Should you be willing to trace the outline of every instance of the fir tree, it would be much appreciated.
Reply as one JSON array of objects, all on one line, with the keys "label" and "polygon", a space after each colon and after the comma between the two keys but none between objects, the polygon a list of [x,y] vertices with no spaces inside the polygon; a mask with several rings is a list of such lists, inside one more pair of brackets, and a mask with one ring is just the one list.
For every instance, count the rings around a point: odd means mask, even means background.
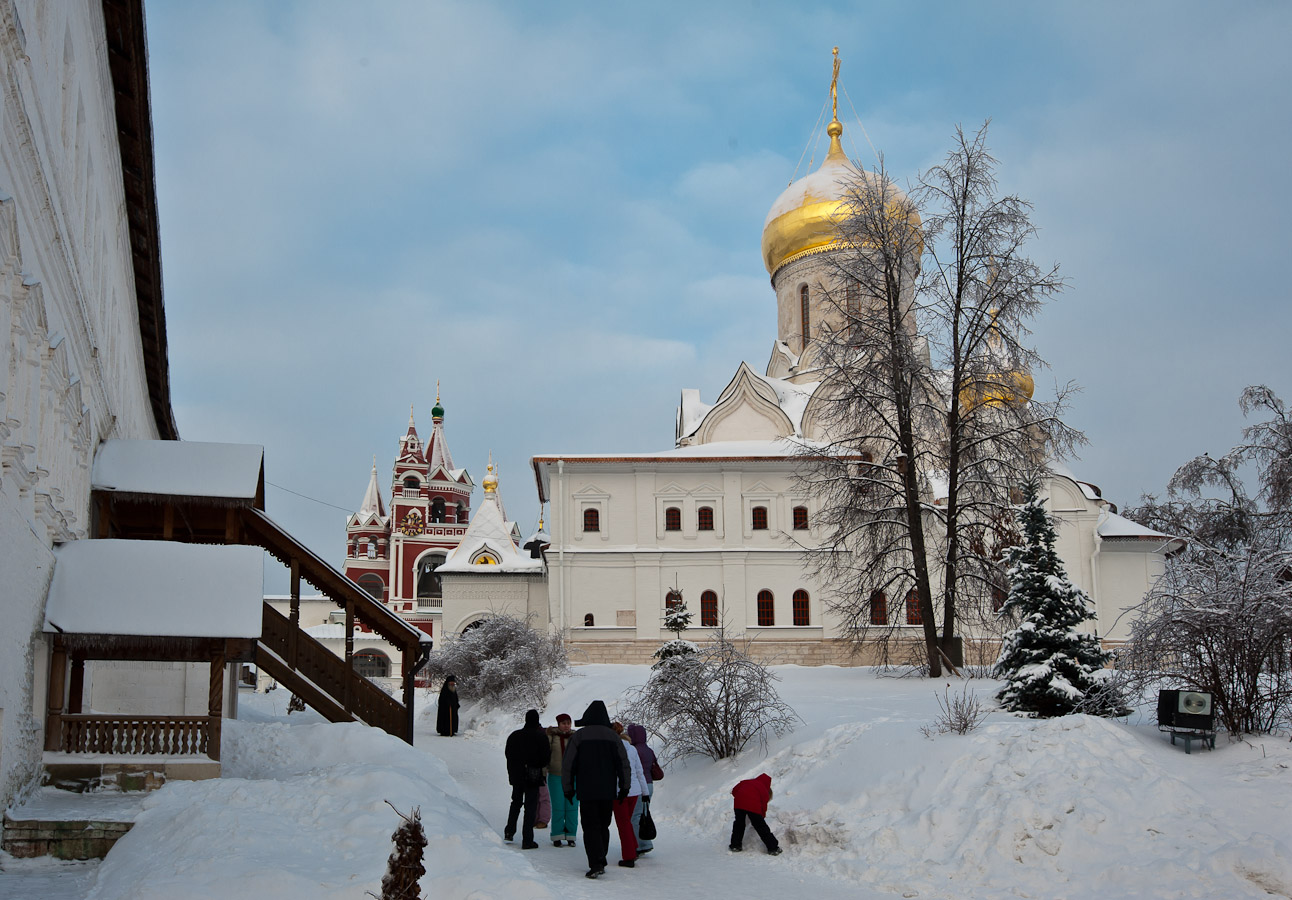
[{"label": "fir tree", "polygon": [[[426,871],[423,864],[424,850],[428,842],[421,822],[420,808],[414,808],[408,816],[396,811],[403,821],[393,834],[394,848],[388,859],[387,872],[382,880],[382,893],[379,900],[421,900],[420,880]],[[369,896],[378,896],[368,891]]]},{"label": "fir tree", "polygon": [[1003,708],[1042,717],[1052,717],[1078,712],[1115,715],[1119,705],[1105,688],[1101,674],[1109,655],[1102,650],[1097,637],[1075,631],[1077,626],[1093,616],[1088,595],[1071,583],[1055,550],[1056,531],[1034,485],[1029,486],[1019,515],[1024,545],[1012,548],[1007,561],[1010,590],[1000,615],[1017,615],[1020,625],[1006,636],[993,673],[1007,683],[996,696]]},{"label": "fir tree", "polygon": [[658,661],[653,666],[654,670],[660,668],[668,659],[693,654],[697,649],[695,644],[682,638],[682,635],[690,625],[692,615],[686,605],[681,591],[675,588],[667,594],[663,624],[665,629],[674,633],[675,637],[664,643],[653,655]]}]

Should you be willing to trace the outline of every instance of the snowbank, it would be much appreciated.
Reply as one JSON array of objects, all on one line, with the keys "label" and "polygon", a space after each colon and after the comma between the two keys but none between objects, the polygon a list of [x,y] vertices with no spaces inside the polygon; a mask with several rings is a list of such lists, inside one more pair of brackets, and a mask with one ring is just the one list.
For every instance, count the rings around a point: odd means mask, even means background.
[{"label": "snowbank", "polygon": [[460,796],[457,784],[438,761],[375,729],[360,725],[228,723],[224,734],[225,777],[205,782],[171,783],[148,798],[133,830],[117,844],[104,862],[89,900],[169,900],[264,896],[282,900],[354,900],[370,890],[378,893],[398,819],[386,800],[405,812],[420,805],[428,840],[425,887],[442,897],[505,896],[547,898],[553,895],[497,841],[489,824]]}]

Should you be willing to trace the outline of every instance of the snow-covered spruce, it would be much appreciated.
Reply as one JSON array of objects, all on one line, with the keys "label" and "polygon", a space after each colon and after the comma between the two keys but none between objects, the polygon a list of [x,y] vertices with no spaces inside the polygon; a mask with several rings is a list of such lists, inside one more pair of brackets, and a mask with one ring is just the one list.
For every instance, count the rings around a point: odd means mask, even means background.
[{"label": "snow-covered spruce", "polygon": [[1115,714],[1119,706],[1109,694],[1102,675],[1108,657],[1095,636],[1078,632],[1075,627],[1093,616],[1088,595],[1071,583],[1055,550],[1056,533],[1050,517],[1032,484],[1019,514],[1024,544],[1009,551],[1007,575],[1011,586],[1000,615],[1018,615],[1019,626],[1006,636],[993,674],[1006,682],[997,697],[1003,708],[1044,718],[1082,712],[1103,715]]},{"label": "snow-covered spruce", "polygon": [[668,659],[695,653],[698,648],[694,643],[682,639],[681,635],[690,627],[692,616],[679,589],[670,590],[666,604],[663,625],[666,630],[673,633],[675,637],[661,645],[653,655],[657,661],[652,668],[659,669]]}]

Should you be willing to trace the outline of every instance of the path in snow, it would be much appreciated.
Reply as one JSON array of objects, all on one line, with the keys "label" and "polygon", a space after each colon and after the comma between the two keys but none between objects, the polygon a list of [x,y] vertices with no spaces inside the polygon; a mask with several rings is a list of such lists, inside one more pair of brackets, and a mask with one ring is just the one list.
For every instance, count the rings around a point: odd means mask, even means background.
[{"label": "path in snow", "polygon": [[[840,881],[807,873],[792,861],[793,848],[780,857],[766,856],[752,831],[747,834],[745,852],[736,855],[727,850],[729,831],[705,833],[673,824],[667,784],[660,783],[651,811],[659,829],[654,851],[640,859],[633,870],[616,867],[620,846],[613,824],[607,874],[593,883],[583,877],[587,867],[580,826],[579,844],[574,848],[554,848],[544,829],[535,832],[540,849],[522,852],[519,836],[513,845],[518,867],[528,864],[563,897],[605,897],[607,889],[633,891],[633,896],[649,896],[660,900],[688,897],[811,897],[815,900],[892,900],[894,894],[869,891],[852,882]],[[492,738],[470,732],[450,738],[437,736],[433,730],[417,732],[415,747],[442,760],[463,790],[466,799],[495,826],[499,843],[510,800],[502,749]],[[419,727],[433,726],[434,719],[419,718]],[[426,883],[434,884],[432,871]]]},{"label": "path in snow", "polygon": [[95,880],[101,860],[75,861],[63,861],[50,858],[19,859],[0,853],[0,897],[27,900],[83,900]]}]

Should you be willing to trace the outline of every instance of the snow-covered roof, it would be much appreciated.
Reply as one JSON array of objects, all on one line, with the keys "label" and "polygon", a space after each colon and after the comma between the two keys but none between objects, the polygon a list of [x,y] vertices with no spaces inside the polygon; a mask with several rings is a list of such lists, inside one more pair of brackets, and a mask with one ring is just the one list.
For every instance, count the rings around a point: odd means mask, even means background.
[{"label": "snow-covered roof", "polygon": [[757,390],[758,394],[778,407],[789,421],[794,434],[799,435],[803,434],[803,418],[812,395],[819,386],[820,382],[798,384],[787,379],[758,374],[746,363],[742,362],[736,374],[713,405],[704,404],[697,389],[683,389],[677,415],[677,431],[676,440],[680,441],[698,432],[709,415],[729,403],[739,403],[740,385],[745,376],[753,382],[770,388],[770,397],[766,390]]},{"label": "snow-covered roof", "polygon": [[[514,537],[516,526],[505,519],[497,492],[487,492],[480,506],[476,511],[461,541],[437,570],[438,573],[463,573],[480,574],[503,573],[542,573],[543,559],[534,559],[517,548]],[[485,553],[497,564],[477,564],[477,560]]]},{"label": "snow-covered roof", "polygon": [[1175,540],[1170,536],[1135,522],[1116,513],[1109,513],[1105,519],[1099,523],[1097,530],[1101,538],[1108,539],[1146,539],[1157,540],[1165,542]]},{"label": "snow-covered roof", "polygon": [[792,438],[778,438],[773,440],[727,441],[694,445],[653,452],[594,454],[542,454],[534,457],[534,463],[554,463],[559,460],[570,462],[603,462],[655,460],[664,461],[685,461],[695,459],[756,459],[783,458],[795,455],[801,448],[823,446],[813,442]]},{"label": "snow-covered roof", "polygon": [[382,500],[376,464],[374,460],[369,483],[358,514],[360,520],[365,516],[383,517],[385,512]]},{"label": "snow-covered roof", "polygon": [[258,445],[152,440],[109,440],[102,444],[95,455],[91,477],[93,490],[136,494],[198,497],[254,501],[261,492],[263,476],[263,447]]},{"label": "snow-covered roof", "polygon": [[1077,485],[1086,499],[1096,501],[1103,499],[1100,491],[1093,485],[1078,478],[1066,464],[1056,460],[1049,460],[1049,467],[1054,474],[1067,478]]},{"label": "snow-covered roof", "polygon": [[[333,639],[345,639],[345,625],[342,623],[321,623],[304,629],[305,633],[318,640]],[[355,633],[360,633],[360,631],[356,626]]]},{"label": "snow-covered roof", "polygon": [[190,637],[255,638],[261,635],[263,597],[263,551],[258,547],[108,539],[72,541],[55,548],[56,560],[45,613],[45,630],[81,634]]}]

